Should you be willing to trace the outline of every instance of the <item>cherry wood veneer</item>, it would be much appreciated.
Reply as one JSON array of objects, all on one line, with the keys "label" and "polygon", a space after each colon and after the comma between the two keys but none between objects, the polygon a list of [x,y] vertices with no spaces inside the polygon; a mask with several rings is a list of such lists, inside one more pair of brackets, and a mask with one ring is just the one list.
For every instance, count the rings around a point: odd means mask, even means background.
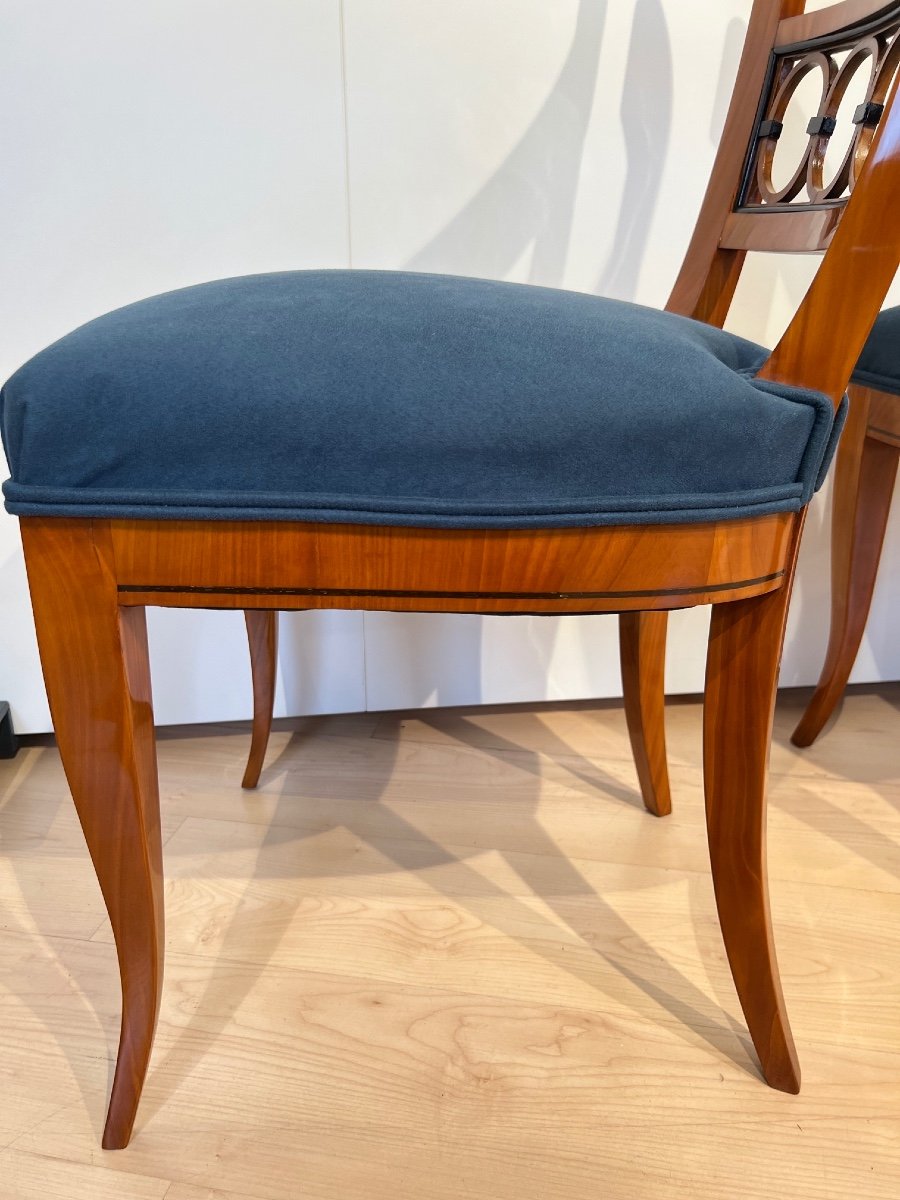
[{"label": "cherry wood veneer", "polygon": [[795,523],[790,573],[784,587],[770,595],[712,608],[704,707],[704,782],[712,875],[723,938],[736,987],[767,1082],[780,1090],[796,1094],[800,1088],[800,1070],[780,983],[772,929],[766,872],[766,781],[776,689],[794,570],[804,518]]},{"label": "cherry wood veneer", "polygon": [[115,935],[122,985],[122,1021],[119,1048],[103,1144],[104,1148],[119,1148],[129,1140],[149,1059],[161,996],[164,945],[159,800],[145,614],[143,609],[119,606],[108,530],[88,522],[47,522],[42,526],[22,520],[22,534],[40,653],[58,747]]},{"label": "cherry wood veneer", "polygon": [[335,608],[460,612],[533,612],[602,612],[682,607],[758,594],[780,587],[786,567],[793,514],[776,514],[737,521],[688,525],[536,530],[457,530],[329,524],[115,521],[109,523],[120,603],[235,608]]},{"label": "cherry wood veneer", "polygon": [[278,612],[248,609],[244,613],[247,630],[250,655],[253,692],[253,716],[251,745],[247,764],[242,781],[242,788],[252,789],[257,786],[264,760],[272,725],[277,669],[278,635]]},{"label": "cherry wood veneer", "polygon": [[802,253],[814,253],[827,247],[839,223],[841,210],[834,206],[811,212],[774,212],[764,214],[765,225],[759,220],[760,215],[743,212],[731,213],[725,222],[719,244],[722,248],[737,251],[774,251]]},{"label": "cherry wood veneer", "polygon": [[620,658],[627,725],[643,800],[646,808],[656,816],[669,815],[672,807],[668,776],[664,718],[665,684],[664,676],[667,617],[665,612],[621,613],[619,621]]},{"label": "cherry wood veneer", "polygon": [[[727,595],[727,610],[772,596],[773,604],[758,611],[784,615],[801,519],[787,514],[720,525],[527,532],[465,531],[456,536],[424,530],[299,525],[193,524],[26,518],[21,523],[40,650],[60,751],[115,931],[123,988],[123,1024],[113,1092],[102,1143],[108,1149],[128,1144],[148,1063],[159,1004],[163,945],[158,796],[143,604],[202,604],[207,607],[246,607],[248,601],[288,608],[358,606],[445,611],[493,612],[521,604],[523,611],[616,611],[629,602],[671,607]],[[750,738],[750,758],[763,764],[737,784],[727,763],[714,774],[717,820],[742,841],[721,854],[730,872],[736,855],[750,872],[738,906],[726,899],[721,914],[736,978],[749,974],[758,982],[740,995],[766,1078],[776,1087],[795,1088],[797,1074],[785,1075],[782,1039],[771,1045],[758,1031],[771,1029],[772,1012],[783,1014],[765,899],[763,846],[740,831],[762,818],[767,719],[763,714]],[[775,666],[772,617],[725,629],[710,669],[710,688],[721,690],[723,714],[733,693],[772,710]],[[637,658],[625,671],[638,691],[629,719],[649,808],[663,814],[666,806],[654,780],[661,772],[660,716],[652,708],[662,686],[641,693],[642,631],[660,638],[659,612],[631,612],[623,620],[627,646]],[[244,784],[254,784],[265,747],[274,689],[275,626],[267,611],[249,619],[257,723]],[[717,724],[710,755],[735,729]],[[758,912],[755,924],[738,917],[738,907]],[[764,695],[755,682],[759,671],[772,684]]]},{"label": "cherry wood veneer", "polygon": [[803,5],[792,5],[794,14],[786,13],[778,26],[775,40],[778,45],[800,43],[841,33],[845,29],[868,22],[896,11],[896,4],[878,0],[842,0],[827,7],[808,13],[802,11]]}]

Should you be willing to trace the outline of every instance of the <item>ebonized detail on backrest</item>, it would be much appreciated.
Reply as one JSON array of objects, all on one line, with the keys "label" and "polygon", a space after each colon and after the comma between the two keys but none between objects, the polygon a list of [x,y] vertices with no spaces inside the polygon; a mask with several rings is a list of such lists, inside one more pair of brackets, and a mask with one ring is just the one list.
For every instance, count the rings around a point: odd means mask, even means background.
[{"label": "ebonized detail on backrest", "polygon": [[[900,62],[900,2],[883,7],[875,16],[838,32],[790,44],[774,46],[734,211],[754,214],[843,207],[865,162]],[[773,165],[786,114],[802,80],[817,72],[823,81],[817,110],[808,122],[806,146],[788,182],[777,188],[773,181]],[[839,111],[848,89],[860,71],[865,73],[867,84],[863,102],[857,106],[852,118],[854,130],[840,166],[827,172],[825,161],[830,139],[847,118],[839,119]]]}]

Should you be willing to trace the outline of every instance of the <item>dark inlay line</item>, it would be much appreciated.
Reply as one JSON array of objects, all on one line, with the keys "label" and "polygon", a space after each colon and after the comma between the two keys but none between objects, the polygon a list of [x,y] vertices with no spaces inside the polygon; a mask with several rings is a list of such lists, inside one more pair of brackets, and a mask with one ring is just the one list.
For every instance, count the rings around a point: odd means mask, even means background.
[{"label": "dark inlay line", "polygon": [[545,593],[535,592],[433,591],[381,589],[307,588],[214,587],[168,585],[118,585],[119,593],[197,594],[212,595],[326,596],[444,599],[552,600],[576,600],[661,597],[671,595],[688,595],[722,591],[731,591],[772,581],[783,577],[784,570],[763,576],[732,583],[714,584],[698,587],[622,591]]},{"label": "dark inlay line", "polygon": [[847,195],[833,200],[828,200],[817,203],[809,202],[803,202],[793,205],[789,202],[773,202],[769,204],[742,204],[733,210],[736,215],[757,215],[777,212],[784,213],[796,213],[825,212],[835,210],[847,203]]}]

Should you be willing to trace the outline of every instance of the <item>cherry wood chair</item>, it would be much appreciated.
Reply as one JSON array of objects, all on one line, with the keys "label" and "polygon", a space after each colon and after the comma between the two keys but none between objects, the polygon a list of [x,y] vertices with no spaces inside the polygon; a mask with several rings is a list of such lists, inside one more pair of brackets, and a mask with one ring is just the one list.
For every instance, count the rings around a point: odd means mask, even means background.
[{"label": "cherry wood chair", "polygon": [[[660,757],[653,689],[642,686],[669,609],[712,603],[704,724],[707,821],[716,903],[735,984],[766,1081],[794,1093],[801,1079],[775,958],[765,869],[765,776],[784,623],[806,507],[827,466],[842,419],[844,390],[900,259],[900,113],[894,100],[900,5],[850,0],[805,16],[802,0],[755,0],[725,131],[688,255],[665,313],[552,289],[390,272],[299,272],[200,285],[127,307],[77,330],[22,367],[3,389],[3,434],[13,476],[4,488],[8,508],[19,515],[40,651],[60,753],[115,933],[122,985],[122,1027],[103,1146],[117,1149],[129,1141],[151,1052],[163,971],[162,857],[145,605],[245,609],[257,664],[272,662],[275,609],[327,608],[515,614],[621,613],[631,729],[646,776]],[[825,250],[820,272],[773,354],[721,330],[747,250]],[[820,69],[824,97],[796,183],[778,192],[770,181],[779,123],[799,77]],[[835,179],[821,177],[827,132],[850,72],[869,71],[868,106]],[[256,671],[257,708],[270,706],[272,672]],[[830,56],[850,49],[842,68]]]},{"label": "cherry wood chair", "polygon": [[850,389],[850,411],[837,456],[832,519],[831,629],[825,661],[817,688],[791,739],[799,747],[811,746],[831,716],[842,695],[858,653],[870,609],[900,460],[900,307],[882,312],[861,356]]}]

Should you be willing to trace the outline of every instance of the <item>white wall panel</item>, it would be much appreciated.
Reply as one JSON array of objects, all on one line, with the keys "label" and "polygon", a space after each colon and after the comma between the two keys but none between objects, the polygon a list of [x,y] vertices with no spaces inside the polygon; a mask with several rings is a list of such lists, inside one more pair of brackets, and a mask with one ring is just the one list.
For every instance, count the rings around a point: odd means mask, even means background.
[{"label": "white wall panel", "polygon": [[[334,0],[41,0],[3,0],[0,51],[3,186],[0,197],[0,375],[4,378],[35,351],[82,322],[121,304],[171,288],[234,274],[315,266],[348,265],[339,6]],[[249,678],[240,615],[166,611],[150,615],[157,719],[162,723],[247,717],[250,709]],[[312,711],[364,708],[362,626],[359,616],[295,617],[282,649],[283,687],[279,702]],[[0,516],[0,696],[12,700],[17,727],[24,731],[49,728],[15,520]]]}]

